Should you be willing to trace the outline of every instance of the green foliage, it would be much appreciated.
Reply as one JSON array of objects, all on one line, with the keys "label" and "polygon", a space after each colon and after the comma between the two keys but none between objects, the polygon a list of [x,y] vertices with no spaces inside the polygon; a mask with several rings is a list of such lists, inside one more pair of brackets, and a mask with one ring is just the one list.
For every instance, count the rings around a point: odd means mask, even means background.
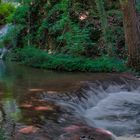
[{"label": "green foliage", "polygon": [[0,25],[2,25],[9,21],[8,17],[10,17],[13,13],[15,10],[15,8],[12,4],[8,3],[0,3]]},{"label": "green foliage", "polygon": [[122,22],[123,20],[123,15],[122,11],[118,10],[108,10],[107,12],[107,16],[110,17],[114,17],[116,19],[113,19],[119,21],[117,22]]},{"label": "green foliage", "polygon": [[[13,23],[15,28],[8,33],[3,39],[4,45],[8,43],[12,42],[12,45],[18,48],[13,54],[17,54],[13,58],[26,64],[36,67],[40,67],[59,70],[60,69],[70,71],[78,70],[83,71],[118,71],[119,67],[114,66],[113,63],[121,62],[113,58],[105,57],[103,56],[112,52],[115,57],[124,58],[126,57],[125,53],[124,42],[124,33],[122,23],[122,15],[120,11],[115,9],[118,7],[118,1],[116,7],[114,1],[101,0],[97,0],[93,2],[89,0],[77,0],[73,1],[63,0],[52,0],[54,1],[46,0],[19,0],[21,4],[16,10],[13,15],[9,16],[9,20]],[[52,53],[48,55],[46,52],[39,50],[41,49]],[[22,48],[25,46],[35,46],[34,50],[32,47]],[[108,6],[103,5],[108,3]],[[40,48],[37,51],[36,48]],[[84,17],[83,19],[80,17]],[[81,62],[83,63],[81,66]]]},{"label": "green foliage", "polygon": [[[47,30],[49,35],[52,35],[49,37],[54,39],[55,41],[57,45],[53,49],[57,50],[55,51],[64,52],[73,55],[81,55],[85,52],[86,48],[92,45],[92,42],[90,38],[90,31],[87,27],[87,29],[84,29],[80,28],[79,24],[75,23],[70,17],[68,9],[69,2],[66,0],[64,0],[59,3],[53,6],[51,10],[49,10],[48,17],[44,20],[42,25],[41,26],[38,31],[38,36],[41,40],[44,31]],[[58,18],[57,16],[52,23],[52,18],[57,11],[57,13],[61,12],[61,13]],[[54,35],[54,38],[53,37]]]},{"label": "green foliage", "polygon": [[[82,4],[80,0],[76,0],[75,2],[71,2],[67,0],[51,1],[43,0],[39,1],[35,0],[35,1],[31,0],[27,1],[23,1],[21,6],[18,7],[15,13],[12,17],[13,17],[13,23],[21,27],[20,33],[18,34],[19,38],[17,46],[21,46],[32,45],[55,52],[64,53],[73,55],[78,56],[89,56],[100,55],[97,53],[103,54],[101,49],[97,48],[97,44],[101,39],[99,38],[104,38],[104,44],[107,43],[103,50],[106,50],[106,53],[116,49],[117,41],[113,41],[117,38],[112,38],[112,36],[115,36],[114,27],[108,27],[107,14],[104,8],[104,0],[96,1],[98,9],[98,15],[96,12],[96,16],[100,18],[103,34],[99,33],[101,32],[98,23],[96,26],[96,19],[94,22],[94,17],[90,16],[93,21],[85,20],[80,20],[79,17],[80,15],[91,12],[92,15],[94,9],[87,10],[87,8],[91,8],[91,2],[87,1]],[[108,14],[109,17],[115,16],[110,11]],[[118,17],[116,10],[114,13],[116,14],[115,18]],[[95,21],[95,25],[93,24]]]},{"label": "green foliage", "polygon": [[18,61],[22,63],[33,67],[49,69],[65,71],[81,71],[86,72],[84,71],[93,72],[121,72],[126,70],[126,68],[123,63],[119,60],[115,58],[105,56],[95,59],[90,59],[83,57],[76,57],[64,54],[52,55],[48,54],[48,53],[38,49],[36,49],[33,47],[24,47],[26,48],[18,49],[14,50],[13,53],[11,53],[9,57],[10,59]]},{"label": "green foliage", "polygon": [[104,0],[95,0],[97,7],[97,8],[99,15],[101,24],[101,28],[103,35],[105,46],[106,49],[105,49],[108,55],[112,55],[113,51],[112,53],[112,46],[110,38],[109,27],[107,17],[106,10],[105,12]]},{"label": "green foliage", "polygon": [[8,140],[8,139],[5,133],[5,129],[4,131],[1,127],[0,129],[0,140]]},{"label": "green foliage", "polygon": [[136,0],[136,8],[139,13],[140,11],[140,0]]},{"label": "green foliage", "polygon": [[0,40],[0,47],[10,47],[8,46],[16,47],[17,41],[17,37],[21,29],[21,27],[17,26],[9,25],[7,26],[8,30],[7,32]]},{"label": "green foliage", "polygon": [[92,42],[89,37],[89,30],[87,29],[81,29],[76,25],[71,23],[70,28],[71,26],[71,31],[67,32],[66,32],[63,34],[57,37],[57,40],[59,43],[66,42],[66,47],[64,47],[64,49],[62,51],[66,52],[73,55],[77,56],[78,55],[82,55],[85,51],[87,46],[88,48],[91,44],[92,46]]},{"label": "green foliage", "polygon": [[29,7],[28,5],[21,5],[23,6],[19,6],[16,10],[14,14],[13,13],[12,18],[13,22],[17,23],[15,24],[20,24],[25,26],[26,24],[26,18],[28,13]]},{"label": "green foliage", "polygon": [[125,59],[127,58],[125,44],[124,32],[123,23],[123,16],[121,11],[117,10],[110,10],[107,12],[108,18],[108,20],[110,24],[109,29],[110,29],[108,33],[109,35],[109,39],[111,42],[114,55],[115,55],[120,58]]}]

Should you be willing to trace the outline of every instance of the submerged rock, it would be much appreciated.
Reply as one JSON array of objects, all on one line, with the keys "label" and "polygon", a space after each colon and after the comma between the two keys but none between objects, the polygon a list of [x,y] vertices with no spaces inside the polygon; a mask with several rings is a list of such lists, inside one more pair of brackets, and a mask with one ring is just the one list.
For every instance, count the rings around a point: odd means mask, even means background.
[{"label": "submerged rock", "polygon": [[67,133],[62,134],[59,139],[60,140],[113,140],[115,139],[112,133],[106,130],[99,128],[92,128],[88,126],[84,125],[71,125],[69,126],[65,128],[64,127],[64,131]]}]

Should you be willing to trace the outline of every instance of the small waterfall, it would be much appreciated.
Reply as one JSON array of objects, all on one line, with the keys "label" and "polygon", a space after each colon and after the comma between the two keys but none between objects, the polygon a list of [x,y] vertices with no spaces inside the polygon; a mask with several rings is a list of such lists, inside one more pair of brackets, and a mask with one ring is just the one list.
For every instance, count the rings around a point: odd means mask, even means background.
[{"label": "small waterfall", "polygon": [[0,30],[0,39],[6,35],[10,26],[8,23],[7,25],[3,26]]},{"label": "small waterfall", "polygon": [[[0,42],[4,41],[3,40],[3,39],[8,32],[8,30],[12,27],[10,26],[12,25],[8,24],[4,26],[0,29]],[[7,50],[3,45],[1,49],[0,47],[0,59],[3,59],[8,50]]]},{"label": "small waterfall", "polygon": [[113,132],[117,135],[124,135],[128,134],[139,133],[140,127],[140,117],[139,119],[140,112],[139,107],[140,109],[140,91],[138,90],[135,91],[127,92],[126,91],[120,92],[115,93],[117,94],[111,93],[110,92],[109,96],[102,100],[95,106],[90,108],[85,111],[85,117],[90,120],[93,120],[96,125],[109,130]]},{"label": "small waterfall", "polygon": [[42,98],[46,100],[48,100],[60,105],[60,106],[64,106],[71,109],[74,113],[79,115],[80,116],[85,119],[90,126],[103,128],[108,130],[112,132],[118,136],[124,135],[139,134],[140,132],[140,91],[139,86],[140,82],[135,80],[120,78],[120,79],[116,81],[116,79],[113,81],[105,81],[87,82],[82,86],[81,86],[79,90],[69,93],[54,94],[44,93]]}]

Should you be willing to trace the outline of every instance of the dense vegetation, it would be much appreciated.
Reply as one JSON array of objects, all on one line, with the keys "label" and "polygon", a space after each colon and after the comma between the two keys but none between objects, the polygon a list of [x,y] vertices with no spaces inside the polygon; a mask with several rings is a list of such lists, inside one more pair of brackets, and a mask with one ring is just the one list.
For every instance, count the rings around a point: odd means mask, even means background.
[{"label": "dense vegetation", "polygon": [[15,8],[12,4],[8,3],[1,3],[0,6],[0,25],[3,25],[7,23],[8,21],[9,23],[9,20],[12,15],[12,14],[15,10]]},{"label": "dense vegetation", "polygon": [[[121,12],[114,9],[109,9],[107,15],[110,21],[110,25],[108,25],[110,29],[106,29],[106,25],[102,25],[106,19],[104,17],[100,23],[100,17],[105,16],[98,12],[97,8],[91,5],[95,5],[89,1],[85,2],[75,1],[77,2],[71,2],[66,0],[56,1],[51,2],[43,0],[39,2],[36,1],[32,2],[24,2],[23,5],[18,8],[17,9],[14,16],[13,15],[13,20],[14,24],[18,25],[20,37],[19,37],[17,46],[21,47],[26,46],[34,46],[38,48],[44,49],[53,53],[63,53],[72,55],[77,56],[83,56],[90,57],[94,58],[103,54],[105,55],[109,52],[106,46],[106,42],[110,42],[111,48],[114,53],[118,55],[117,52],[120,48],[117,47],[122,47],[124,52],[124,41],[122,23],[122,16]],[[122,43],[122,46],[118,45]]]},{"label": "dense vegetation", "polygon": [[[140,71],[140,0],[67,0],[4,0],[0,0],[0,29],[7,24],[9,29],[5,36],[0,37],[0,50],[3,48],[11,49],[7,56],[7,60],[14,61],[37,68],[41,68],[62,71],[71,71],[94,72],[120,72],[127,71],[130,67],[137,71]],[[6,140],[4,131],[0,129],[0,140]]]},{"label": "dense vegetation", "polygon": [[[16,10],[10,11],[11,13],[7,19],[14,25],[5,38],[3,39],[4,45],[13,46],[14,48],[9,56],[10,60],[16,60],[35,67],[47,68],[52,69],[72,71],[91,71],[95,72],[102,71],[119,71],[126,70],[125,65],[127,61],[127,55],[128,57],[127,49],[125,44],[123,22],[123,15],[121,9],[121,4],[119,0],[93,0],[95,1],[87,0],[82,1],[80,0],[50,0],[18,0],[19,5]],[[0,22],[5,23],[5,20]]]},{"label": "dense vegetation", "polygon": [[119,60],[114,57],[109,57],[105,56],[99,57],[95,59],[94,60],[90,58],[80,57],[63,54],[58,54],[50,55],[47,53],[41,50],[36,49],[33,47],[25,47],[23,48],[14,50],[14,53],[10,53],[10,58],[11,56],[12,60],[17,60],[24,64],[35,67],[57,70],[62,71],[71,71],[96,72],[103,72],[110,71],[115,72],[125,71],[126,69],[126,68],[121,61],[122,60]]}]

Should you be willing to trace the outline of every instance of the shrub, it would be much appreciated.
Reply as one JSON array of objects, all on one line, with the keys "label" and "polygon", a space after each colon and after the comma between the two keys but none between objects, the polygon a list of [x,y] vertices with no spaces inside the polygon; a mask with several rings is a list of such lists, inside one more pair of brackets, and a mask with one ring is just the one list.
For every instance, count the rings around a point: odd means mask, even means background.
[{"label": "shrub", "polygon": [[0,6],[0,25],[2,25],[6,23],[7,22],[7,18],[15,11],[15,8],[12,4],[8,3],[1,3]]},{"label": "shrub", "polygon": [[25,48],[13,50],[13,52],[8,55],[8,58],[11,60],[17,61],[23,64],[25,64],[34,67],[49,69],[55,70],[68,71],[73,71],[92,72],[121,72],[126,70],[126,68],[122,61],[119,60],[115,58],[105,56],[94,59],[91,59],[83,57],[76,57],[68,55],[63,54],[59,54],[51,55],[44,51],[37,49],[33,47],[25,47]]}]

